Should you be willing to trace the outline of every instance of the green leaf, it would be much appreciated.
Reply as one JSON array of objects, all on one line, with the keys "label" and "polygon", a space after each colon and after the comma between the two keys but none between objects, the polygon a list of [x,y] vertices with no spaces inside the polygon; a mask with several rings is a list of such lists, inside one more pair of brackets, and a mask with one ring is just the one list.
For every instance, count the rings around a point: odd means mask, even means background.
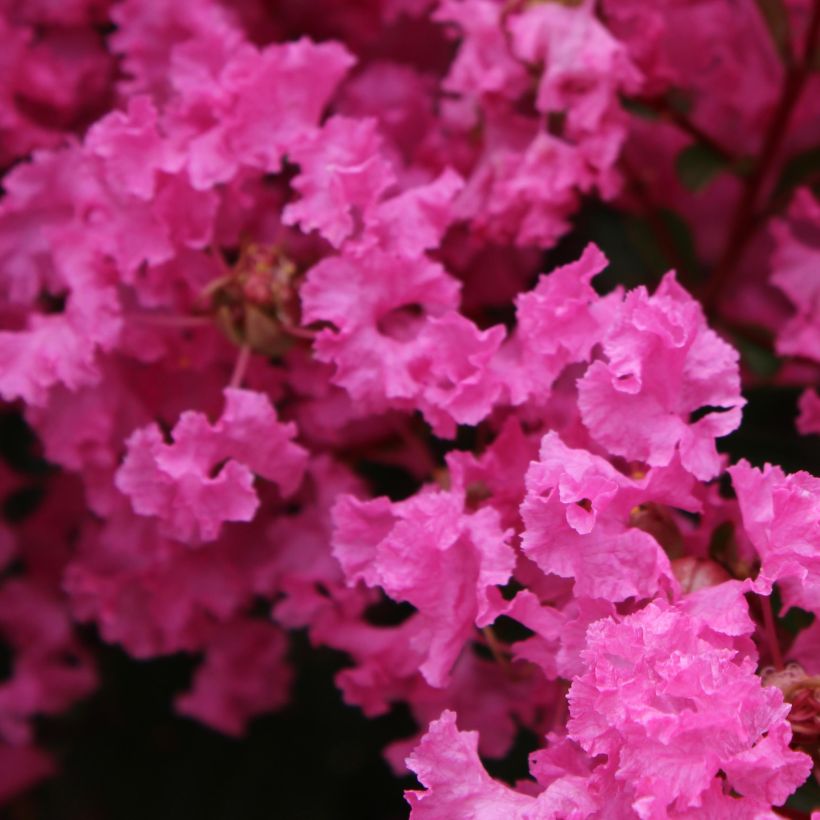
[{"label": "green leaf", "polygon": [[[677,271],[680,279],[687,276],[700,278],[702,274],[702,266],[698,257],[696,245],[690,224],[676,211],[663,207],[660,211],[660,216],[677,251],[677,255],[684,269]],[[671,260],[671,266],[675,267],[675,260]],[[685,284],[692,285],[690,281]]]},{"label": "green leaf", "polygon": [[729,168],[726,159],[707,146],[700,143],[693,143],[682,150],[678,155],[676,161],[676,170],[681,183],[692,192],[697,192],[704,188],[720,172]]},{"label": "green leaf", "polygon": [[795,793],[791,795],[786,804],[787,807],[799,812],[804,812],[806,816],[820,805],[820,787],[814,777],[810,777]]},{"label": "green leaf", "polygon": [[793,189],[803,184],[808,184],[812,176],[815,183],[820,175],[820,147],[814,147],[789,158],[784,165],[781,174],[774,191],[773,197],[777,200],[789,197]]},{"label": "green leaf", "polygon": [[669,209],[658,208],[651,219],[645,214],[625,215],[624,220],[623,233],[635,248],[647,273],[641,282],[627,282],[631,288],[639,284],[655,284],[660,277],[671,269],[675,269],[681,282],[689,288],[696,287],[702,280],[702,266],[698,258],[692,233],[686,220],[677,213]]},{"label": "green leaf", "polygon": [[771,350],[759,343],[739,334],[733,334],[734,344],[740,353],[743,362],[748,369],[761,378],[771,378],[776,374],[781,365],[781,361]]},{"label": "green leaf", "polygon": [[656,121],[660,119],[660,113],[650,105],[638,99],[622,96],[621,101],[623,107],[628,113],[650,121]]},{"label": "green leaf", "polygon": [[776,49],[784,62],[789,62],[792,58],[790,40],[790,31],[788,15],[783,0],[755,0],[759,10],[765,21]]}]

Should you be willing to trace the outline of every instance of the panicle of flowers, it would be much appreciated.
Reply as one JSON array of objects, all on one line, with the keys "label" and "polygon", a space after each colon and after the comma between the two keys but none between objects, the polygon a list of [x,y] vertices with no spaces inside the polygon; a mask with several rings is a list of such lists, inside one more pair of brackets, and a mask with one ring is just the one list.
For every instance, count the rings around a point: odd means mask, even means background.
[{"label": "panicle of flowers", "polygon": [[[0,395],[9,414],[22,414],[43,449],[36,470],[0,466],[1,499],[14,510],[20,488],[33,484],[45,500],[0,526],[0,638],[11,652],[11,674],[0,681],[0,802],[56,770],[49,753],[37,745],[36,718],[65,710],[96,687],[93,655],[74,627],[85,623],[138,659],[193,652],[201,659],[175,710],[229,735],[240,735],[254,717],[287,704],[291,680],[288,630],[306,629],[312,643],[345,652],[350,662],[335,678],[343,699],[372,718],[406,702],[417,728],[384,750],[393,769],[420,781],[406,796],[413,819],[767,817],[805,782],[820,759],[819,632],[816,622],[786,639],[780,616],[793,608],[820,616],[820,478],[730,459],[719,442],[742,424],[743,388],[769,378],[752,368],[761,337],[786,363],[772,380],[801,390],[797,426],[806,436],[820,432],[820,210],[809,180],[794,181],[794,165],[817,134],[819,2],[789,2],[778,28],[752,4],[568,0],[389,0],[360,4],[318,0],[314,19],[262,2],[132,0],[0,1],[0,168]],[[645,277],[604,253],[629,226],[641,224],[677,270]],[[491,778],[483,761],[508,754],[522,726],[539,736],[527,778],[511,785]],[[394,467],[407,480],[401,488],[373,477],[372,464]],[[588,244],[583,225],[608,225]]]}]

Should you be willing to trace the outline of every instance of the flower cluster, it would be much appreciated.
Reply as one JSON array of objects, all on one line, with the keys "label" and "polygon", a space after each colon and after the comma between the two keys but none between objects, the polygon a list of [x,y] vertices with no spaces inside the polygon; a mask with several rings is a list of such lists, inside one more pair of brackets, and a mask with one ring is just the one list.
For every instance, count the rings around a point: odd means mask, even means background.
[{"label": "flower cluster", "polygon": [[[175,709],[224,733],[239,735],[254,717],[288,702],[288,630],[305,629],[312,643],[347,653],[337,684],[343,698],[372,718],[406,702],[418,731],[384,750],[396,773],[415,772],[421,787],[407,792],[412,819],[769,817],[820,768],[819,622],[789,634],[781,619],[791,609],[820,617],[820,478],[730,459],[718,446],[742,424],[743,388],[766,380],[800,389],[798,429],[808,437],[820,431],[820,205],[813,189],[820,99],[820,3],[642,2],[635,0],[379,0],[270,5],[262,0],[0,2],[5,49],[0,74],[0,393],[7,413],[22,413],[54,469],[37,477],[2,466],[4,500],[36,480],[42,501],[0,527],[0,636],[11,652],[11,674],[0,682],[0,801],[53,772],[56,763],[38,742],[34,719],[62,712],[96,688],[94,660],[77,631],[85,623],[138,659],[193,652],[202,659]],[[584,225],[613,218],[640,228],[676,271],[632,281],[602,250],[606,237]],[[506,756],[523,726],[540,737],[528,778],[511,785],[489,777],[482,759]],[[410,490],[374,481],[366,463],[400,470]],[[750,351],[780,364],[774,376],[754,367]]]}]

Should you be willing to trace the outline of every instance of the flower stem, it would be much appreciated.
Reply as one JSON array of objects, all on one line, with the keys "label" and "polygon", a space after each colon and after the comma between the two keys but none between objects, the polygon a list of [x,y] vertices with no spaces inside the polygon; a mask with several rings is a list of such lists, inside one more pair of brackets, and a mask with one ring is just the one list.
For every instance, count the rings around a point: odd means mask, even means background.
[{"label": "flower stem", "polygon": [[763,618],[764,632],[769,650],[774,664],[777,670],[782,670],[784,666],[782,654],[777,637],[774,618],[771,605],[771,600],[770,596],[758,595],[760,602]]},{"label": "flower stem", "polygon": [[758,159],[740,194],[724,248],[703,295],[703,304],[707,311],[713,308],[726,284],[739,264],[747,246],[754,233],[752,227],[755,221],[758,200],[786,138],[791,118],[810,74],[813,60],[820,36],[820,0],[814,0],[802,57],[797,63],[787,68],[782,91],[766,132]]},{"label": "flower stem", "polygon": [[680,130],[690,136],[697,142],[707,147],[715,154],[729,164],[736,162],[739,158],[731,149],[721,143],[681,112],[677,110],[661,97],[640,97],[635,101],[653,110],[659,117],[672,123]]},{"label": "flower stem", "polygon": [[283,332],[294,338],[311,341],[315,340],[317,333],[309,329],[289,324],[282,322],[280,326]]},{"label": "flower stem", "polygon": [[507,672],[510,667],[509,661],[504,652],[490,625],[481,629],[481,632],[485,639],[487,646],[498,664]]},{"label": "flower stem", "polygon": [[248,345],[244,345],[240,348],[228,386],[230,388],[239,388],[246,374],[250,360],[251,350]]}]

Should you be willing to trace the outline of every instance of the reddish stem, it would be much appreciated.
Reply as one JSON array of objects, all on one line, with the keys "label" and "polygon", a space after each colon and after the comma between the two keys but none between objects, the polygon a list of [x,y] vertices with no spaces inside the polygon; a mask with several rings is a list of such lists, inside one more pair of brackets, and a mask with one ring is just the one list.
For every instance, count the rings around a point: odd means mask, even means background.
[{"label": "reddish stem", "polygon": [[663,118],[673,123],[682,131],[690,136],[729,163],[734,162],[739,158],[733,151],[725,146],[682,113],[669,105],[664,98],[639,98],[635,101],[650,108]]},{"label": "reddish stem", "polygon": [[281,323],[280,326],[283,332],[294,338],[310,341],[314,341],[317,335],[317,332],[291,324]]},{"label": "reddish stem", "polygon": [[485,640],[486,644],[493,656],[495,660],[504,670],[508,672],[510,668],[509,660],[505,654],[504,650],[499,642],[490,626],[481,628],[481,632]]},{"label": "reddish stem", "polygon": [[814,0],[806,36],[805,49],[801,60],[792,66],[787,67],[782,92],[766,133],[758,160],[742,191],[733,217],[725,246],[704,293],[703,302],[707,310],[713,307],[726,283],[738,265],[745,249],[753,234],[752,226],[755,221],[757,201],[783,145],[794,110],[810,74],[812,61],[820,35],[820,0]]},{"label": "reddish stem", "polygon": [[246,374],[250,360],[251,350],[248,345],[243,345],[239,351],[228,386],[230,388],[240,388]]},{"label": "reddish stem", "polygon": [[769,596],[758,595],[760,602],[763,618],[764,632],[770,653],[775,666],[778,671],[784,669],[784,664],[782,654],[777,637],[774,618],[771,605],[771,600]]},{"label": "reddish stem", "polygon": [[559,684],[560,690],[560,694],[556,701],[555,710],[552,717],[552,724],[549,731],[556,732],[560,732],[564,726],[567,720],[569,709],[568,699],[567,697],[570,686],[568,681],[563,681]]}]

